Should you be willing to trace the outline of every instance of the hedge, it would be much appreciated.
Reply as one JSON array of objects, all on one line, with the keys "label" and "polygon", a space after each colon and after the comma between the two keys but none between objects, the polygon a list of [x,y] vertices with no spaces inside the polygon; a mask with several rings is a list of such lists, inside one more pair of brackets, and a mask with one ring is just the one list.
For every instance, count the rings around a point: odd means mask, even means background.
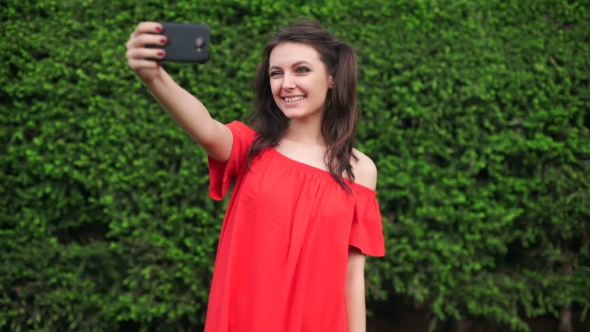
[{"label": "hedge", "polygon": [[138,21],[208,22],[212,30],[212,60],[204,65],[168,64],[164,66],[177,82],[200,98],[218,121],[248,120],[252,109],[252,82],[262,46],[272,32],[299,17],[313,18],[358,49],[361,65],[359,96],[363,112],[358,147],[376,161],[379,171],[378,191],[387,241],[387,258],[367,260],[368,299],[387,299],[398,293],[432,310],[433,323],[450,320],[503,322],[515,330],[530,331],[523,318],[549,314],[564,317],[562,327],[568,327],[568,314],[579,309],[584,320],[590,297],[590,1],[525,0],[519,1],[488,0],[270,1],[108,1],[8,0],[0,10],[4,36],[0,42],[0,169],[0,327],[10,331],[114,331],[130,324],[144,330],[193,330],[203,322],[217,241],[226,202],[213,202],[208,196],[207,156],[176,126],[126,66],[125,43]]}]

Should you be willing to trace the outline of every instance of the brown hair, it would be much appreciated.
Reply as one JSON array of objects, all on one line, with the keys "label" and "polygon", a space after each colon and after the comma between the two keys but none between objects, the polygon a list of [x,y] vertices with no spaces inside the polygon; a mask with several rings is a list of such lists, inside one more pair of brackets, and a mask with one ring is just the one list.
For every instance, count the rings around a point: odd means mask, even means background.
[{"label": "brown hair", "polygon": [[285,29],[278,31],[265,46],[262,53],[263,59],[258,67],[255,82],[255,112],[250,122],[251,126],[258,134],[248,152],[247,161],[248,168],[253,159],[263,150],[270,147],[275,147],[284,137],[289,119],[284,115],[275,102],[271,90],[269,72],[269,60],[272,50],[278,45],[285,42],[303,43],[311,46],[317,51],[328,72],[334,78],[333,87],[328,93],[326,99],[326,108],[322,121],[322,132],[327,148],[325,159],[332,177],[347,191],[352,192],[341,175],[346,171],[349,179],[354,181],[354,175],[350,161],[351,157],[357,160],[353,153],[353,148],[355,141],[355,130],[359,115],[356,98],[358,64],[356,54],[352,46],[342,42],[319,24],[311,21],[303,20]]}]

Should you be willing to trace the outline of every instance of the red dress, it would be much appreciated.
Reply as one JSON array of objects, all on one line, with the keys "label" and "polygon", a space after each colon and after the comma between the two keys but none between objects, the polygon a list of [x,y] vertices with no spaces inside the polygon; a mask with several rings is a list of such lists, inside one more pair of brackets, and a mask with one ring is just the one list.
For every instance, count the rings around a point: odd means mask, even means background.
[{"label": "red dress", "polygon": [[348,246],[355,246],[368,256],[383,256],[385,252],[381,218],[375,191],[347,180],[355,195],[345,192],[328,172],[288,158],[272,148],[263,151],[251,166],[251,172],[246,169],[246,155],[256,133],[244,124],[236,121],[227,125],[233,133],[233,146],[229,160],[224,164],[209,157],[210,195],[214,200],[221,200],[227,192],[232,182],[236,181],[221,230],[207,312],[205,332],[347,332],[347,318],[345,300],[345,283],[347,268]]}]

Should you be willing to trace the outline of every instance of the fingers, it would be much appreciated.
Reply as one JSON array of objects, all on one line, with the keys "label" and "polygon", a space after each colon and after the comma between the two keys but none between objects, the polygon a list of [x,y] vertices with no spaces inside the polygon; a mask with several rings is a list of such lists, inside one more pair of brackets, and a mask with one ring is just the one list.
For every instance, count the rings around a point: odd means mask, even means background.
[{"label": "fingers", "polygon": [[151,61],[152,60],[138,59],[132,59],[130,60],[129,61],[129,66],[131,69],[136,71],[140,69],[157,69],[155,68],[161,67],[161,62]]},{"label": "fingers", "polygon": [[143,34],[150,33],[158,33],[162,32],[163,28],[163,27],[160,23],[156,22],[141,22],[143,23],[139,23],[134,32],[133,32],[131,37],[132,37]]},{"label": "fingers", "polygon": [[137,35],[133,37],[128,41],[127,46],[129,48],[139,48],[144,47],[147,45],[158,45],[162,46],[166,44],[167,40],[165,36],[152,34],[140,34],[142,35]]},{"label": "fingers", "polygon": [[156,22],[144,22],[139,24],[131,35],[129,40],[127,43],[127,51],[126,55],[129,65],[133,70],[137,70],[147,68],[157,68],[159,64],[157,60],[165,58],[165,51],[162,49],[147,47],[148,45],[157,47],[166,45],[167,41],[166,37],[159,34],[162,30],[162,25]]},{"label": "fingers", "polygon": [[128,59],[144,59],[148,58],[153,59],[164,59],[165,57],[165,51],[161,49],[141,48],[134,48],[128,50],[126,55]]}]

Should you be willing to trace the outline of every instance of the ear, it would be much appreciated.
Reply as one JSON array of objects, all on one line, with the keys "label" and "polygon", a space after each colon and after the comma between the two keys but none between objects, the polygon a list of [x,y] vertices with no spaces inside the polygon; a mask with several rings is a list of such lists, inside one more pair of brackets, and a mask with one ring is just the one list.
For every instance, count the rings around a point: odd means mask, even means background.
[{"label": "ear", "polygon": [[332,89],[334,85],[333,78],[334,77],[330,75],[328,78],[329,78],[329,88]]}]

